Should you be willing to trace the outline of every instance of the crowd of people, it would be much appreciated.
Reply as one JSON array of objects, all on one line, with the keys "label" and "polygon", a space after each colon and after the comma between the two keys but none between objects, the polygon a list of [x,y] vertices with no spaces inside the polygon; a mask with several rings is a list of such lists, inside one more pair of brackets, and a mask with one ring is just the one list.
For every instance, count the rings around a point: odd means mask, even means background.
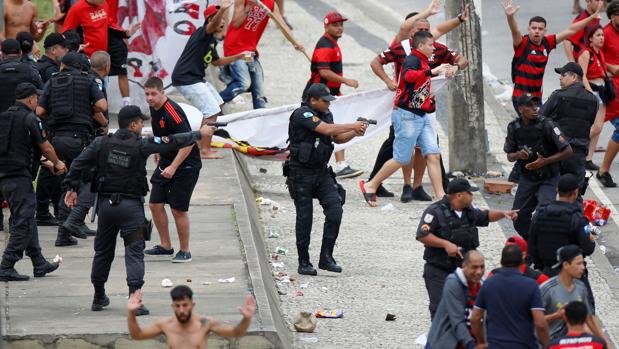
[{"label": "crowd of people", "polygon": [[[13,267],[25,254],[31,259],[35,278],[54,272],[60,265],[45,258],[39,244],[37,226],[58,226],[56,247],[76,246],[78,238],[95,237],[91,280],[94,290],[91,311],[101,311],[111,303],[105,292],[118,234],[124,241],[129,299],[129,329],[133,339],[153,338],[164,332],[173,347],[184,341],[199,343],[211,332],[225,336],[242,336],[256,307],[251,297],[241,311],[244,320],[235,328],[192,314],[192,291],[186,287],[174,288],[171,295],[176,316],[141,329],[134,317],[151,313],[140,300],[145,270],[144,255],[169,257],[173,263],[191,263],[189,206],[204,159],[222,158],[210,145],[223,104],[249,91],[254,109],[267,107],[263,73],[257,47],[271,17],[299,51],[306,51],[295,39],[283,12],[283,0],[222,0],[207,6],[202,13],[203,24],[192,31],[171,75],[172,86],[204,115],[200,131],[192,131],[184,110],[166,94],[163,80],[153,76],[143,84],[150,117],[131,102],[127,72],[127,40],[141,29],[139,22],[125,29],[118,22],[118,0],[65,0],[55,4],[55,19],[39,21],[35,4],[25,0],[8,0],[4,3],[5,25],[1,43],[0,88],[0,193],[10,207],[9,239],[0,264],[0,281],[27,281],[30,276],[19,274]],[[512,64],[513,106],[518,117],[508,124],[504,148],[508,161],[516,163],[508,180],[518,184],[512,210],[479,209],[473,205],[473,192],[479,190],[463,178],[449,180],[441,155],[436,122],[436,101],[431,90],[432,78],[441,75],[449,80],[470,64],[467,58],[436,40],[469,20],[471,9],[466,5],[460,14],[431,28],[428,18],[441,11],[441,0],[431,0],[427,8],[406,15],[389,47],[371,61],[370,68],[395,96],[389,137],[383,142],[368,180],[358,183],[362,196],[370,207],[376,207],[378,198],[395,197],[382,183],[399,169],[403,172],[402,202],[434,200],[421,185],[426,167],[436,200],[422,214],[415,238],[424,245],[424,274],[432,323],[426,348],[537,348],[538,344],[554,348],[607,348],[608,342],[595,315],[595,301],[584,260],[595,248],[590,224],[583,215],[582,200],[588,185],[587,171],[597,171],[595,177],[604,187],[616,187],[609,169],[619,149],[619,1],[590,0],[568,28],[557,34],[546,34],[547,20],[537,15],[529,20],[526,34],[522,34],[515,18],[519,8],[509,0],[502,1],[514,48]],[[343,54],[338,44],[348,19],[337,11],[324,16],[324,35],[318,40],[312,55],[307,84],[300,96],[302,105],[290,115],[289,158],[283,165],[287,187],[296,207],[296,237],[299,275],[318,275],[308,254],[315,197],[324,209],[325,221],[318,269],[339,273],[343,270],[333,257],[347,192],[336,180],[359,176],[364,172],[348,166],[343,151],[335,152],[335,166],[328,166],[336,143],[345,143],[366,133],[370,120],[362,120],[349,124],[335,124],[329,106],[341,93],[342,83],[356,89],[360,83],[344,73]],[[501,255],[501,265],[486,277],[477,228],[502,219],[512,219],[516,234],[508,239]],[[542,83],[549,55],[563,41],[569,64],[554,69],[562,86],[542,104]],[[118,132],[108,133],[107,76],[117,76],[123,107],[117,115]],[[610,121],[615,128],[600,167],[592,162],[604,121]],[[218,92],[204,73],[209,65],[219,66],[227,87]],[[171,210],[180,244],[175,252],[170,236],[166,204]],[[83,222],[91,209],[98,215],[96,232]],[[146,161],[153,153],[157,167],[147,183]],[[146,250],[154,224],[161,242]],[[154,136],[140,137],[145,121],[150,120]],[[145,218],[143,204],[148,191],[152,222]],[[389,76],[383,66],[394,63],[394,76]],[[600,16],[605,12],[610,22],[602,27]],[[37,41],[43,40],[44,53],[38,51]],[[223,55],[216,49],[223,37]],[[53,32],[46,34],[49,24],[56,24]]]}]

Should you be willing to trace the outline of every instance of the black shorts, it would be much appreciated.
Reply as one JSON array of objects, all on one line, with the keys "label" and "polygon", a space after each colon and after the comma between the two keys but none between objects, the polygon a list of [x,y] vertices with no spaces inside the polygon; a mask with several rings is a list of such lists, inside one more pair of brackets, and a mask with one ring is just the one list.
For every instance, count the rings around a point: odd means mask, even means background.
[{"label": "black shorts", "polygon": [[191,168],[189,169],[178,169],[173,177],[169,180],[162,177],[158,166],[151,178],[151,182],[152,186],[149,201],[150,204],[167,203],[172,208],[178,211],[187,212],[192,194],[199,177],[200,169]]},{"label": "black shorts", "polygon": [[127,68],[128,48],[126,44],[124,39],[120,35],[115,33],[109,32],[108,39],[108,52],[110,55],[111,63],[110,76],[127,75]]}]

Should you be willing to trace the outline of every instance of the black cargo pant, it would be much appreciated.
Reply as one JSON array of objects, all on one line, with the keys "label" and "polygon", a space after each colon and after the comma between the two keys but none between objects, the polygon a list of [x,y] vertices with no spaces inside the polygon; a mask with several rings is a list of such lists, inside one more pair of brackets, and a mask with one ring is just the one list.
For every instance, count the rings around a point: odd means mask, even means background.
[{"label": "black cargo pant", "polygon": [[[68,169],[73,160],[78,157],[81,152],[90,142],[90,135],[83,133],[75,133],[63,131],[55,133],[52,140],[52,144],[57,154],[58,158],[64,162]],[[90,185],[86,183],[82,183],[78,192],[77,206],[85,208],[86,210],[93,206],[94,200],[94,195],[90,190]],[[64,202],[66,192],[63,188],[59,201],[58,221],[62,224],[67,218],[71,210]],[[60,179],[61,183],[64,179],[64,174]]]},{"label": "black cargo pant", "polygon": [[569,173],[577,177],[579,185],[580,190],[580,194],[577,201],[580,205],[578,206],[582,209],[582,196],[585,192],[587,187],[586,178],[585,180],[586,172],[586,156],[587,150],[575,149],[573,154],[565,160],[561,161],[560,165],[561,165],[560,171],[561,175]]},{"label": "black cargo pant", "polygon": [[38,173],[36,193],[36,212],[37,216],[42,215],[49,215],[49,205],[51,201],[54,208],[54,214],[57,215],[59,207],[58,206],[62,192],[61,185],[62,185],[60,177],[55,175],[48,169],[42,166],[41,166]]},{"label": "black cargo pant", "polygon": [[[373,169],[370,174],[369,181],[373,178],[388,160],[392,159],[393,155],[393,145],[395,138],[394,127],[390,125],[389,137],[385,140],[381,146],[377,155]],[[443,187],[445,190],[449,181],[446,173],[442,157],[440,157],[441,172],[442,176]],[[437,138],[437,145],[438,143],[438,136]]]},{"label": "black cargo pant", "polygon": [[1,263],[3,268],[12,268],[16,262],[23,258],[24,251],[29,258],[31,258],[33,265],[39,265],[45,262],[39,242],[38,233],[35,217],[35,196],[34,189],[32,185],[32,178],[25,176],[19,176],[0,179],[0,190],[4,198],[8,201],[12,219],[12,223],[10,227],[10,232],[9,239],[4,252]]},{"label": "black cargo pant", "polygon": [[533,180],[529,175],[522,174],[519,179],[518,186],[514,199],[512,209],[519,210],[517,219],[513,221],[513,226],[517,233],[527,240],[529,232],[532,214],[538,205],[546,204],[556,199],[559,176],[549,177],[551,178]]},{"label": "black cargo pant", "polygon": [[444,269],[429,263],[425,263],[424,268],[423,277],[429,298],[429,308],[431,319],[433,319],[437,309],[442,297],[443,288],[447,277],[451,272]]},{"label": "black cargo pant", "polygon": [[[122,197],[116,205],[111,204],[111,195],[99,195],[99,200],[97,232],[94,243],[95,255],[93,259],[91,274],[91,281],[95,288],[104,286],[108,279],[112,263],[115,256],[116,239],[118,234],[125,240],[130,239],[131,235],[142,229],[145,221],[143,200]],[[144,285],[144,253],[145,243],[143,239],[125,245],[125,264],[127,276],[127,284],[131,294]]]},{"label": "black cargo pant", "polygon": [[291,170],[286,183],[290,194],[294,202],[296,210],[296,241],[299,263],[310,261],[309,253],[310,237],[312,228],[313,214],[313,199],[317,198],[323,208],[325,219],[321,250],[321,258],[324,251],[332,251],[338,236],[343,213],[342,204],[342,199],[337,189],[337,185],[329,169],[325,169],[318,171],[313,171]]}]

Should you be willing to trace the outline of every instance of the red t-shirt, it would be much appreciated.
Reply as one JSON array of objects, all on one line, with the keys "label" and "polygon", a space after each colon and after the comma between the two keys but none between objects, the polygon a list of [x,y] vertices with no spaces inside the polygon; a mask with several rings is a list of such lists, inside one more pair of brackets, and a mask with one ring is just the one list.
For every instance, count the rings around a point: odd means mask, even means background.
[{"label": "red t-shirt", "polygon": [[587,79],[590,80],[602,78],[602,79],[606,77],[606,62],[605,57],[603,52],[596,53],[592,48],[588,47],[581,50],[578,55],[579,56],[585,51],[589,52],[590,56],[586,76]]},{"label": "red t-shirt", "polygon": [[[247,51],[257,51],[257,45],[265,29],[269,19],[266,11],[256,4],[250,10],[245,19],[239,28],[235,28],[231,23],[228,27],[223,46],[225,56],[232,56]],[[263,4],[273,11],[275,4],[275,0],[262,0]],[[246,6],[249,0],[245,0]]]},{"label": "red t-shirt", "polygon": [[528,35],[523,36],[521,43],[518,47],[514,47],[514,57],[518,58],[525,54],[527,55],[526,59],[516,67],[513,96],[515,98],[528,93],[541,98],[542,94],[542,87],[544,74],[550,51],[556,48],[556,35],[546,35],[538,46],[531,41],[528,52],[524,52],[526,46],[529,39]]},{"label": "red t-shirt", "polygon": [[[602,51],[608,64],[619,65],[619,31],[610,23],[604,27],[604,31],[605,37],[604,44]],[[619,98],[615,98],[612,102],[607,105],[606,114],[606,121],[619,117]],[[614,75],[612,80],[615,91],[619,91],[619,76]]]},{"label": "red t-shirt", "polygon": [[84,43],[90,43],[83,51],[90,57],[95,52],[100,50],[107,51],[108,45],[108,32],[109,18],[107,12],[107,7],[105,3],[101,6],[95,6],[90,4],[85,0],[80,0],[71,7],[65,19],[62,32],[71,29],[75,29],[81,25],[84,33]]},{"label": "red t-shirt", "polygon": [[[596,18],[587,24],[587,26],[571,36],[567,39],[574,45],[574,56],[576,57],[578,52],[583,48],[587,46],[585,34],[590,28],[598,27],[600,24],[600,19]],[[583,10],[580,15],[575,18],[572,23],[578,22],[590,16],[590,14],[585,10]]]}]

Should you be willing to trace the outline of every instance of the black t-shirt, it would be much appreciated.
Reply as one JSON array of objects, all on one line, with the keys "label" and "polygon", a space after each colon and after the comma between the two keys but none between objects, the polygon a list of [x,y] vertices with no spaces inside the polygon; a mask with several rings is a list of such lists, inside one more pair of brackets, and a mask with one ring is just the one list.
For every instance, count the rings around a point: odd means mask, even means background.
[{"label": "black t-shirt", "polygon": [[195,31],[190,37],[174,68],[172,75],[172,82],[173,86],[191,85],[197,83],[203,82],[205,77],[205,71],[207,67],[211,62],[220,59],[216,49],[217,41],[213,33],[206,34],[206,26],[202,26]]},{"label": "black t-shirt", "polygon": [[[163,137],[179,133],[190,132],[191,128],[186,115],[180,106],[169,98],[160,109],[156,110],[151,107],[150,110],[152,127],[154,136],[159,137]],[[200,169],[202,165],[198,148],[195,144],[190,153],[179,167],[179,170],[189,168]],[[160,153],[161,159],[159,165],[162,171],[166,167],[171,164],[178,153],[178,150],[172,150]]]}]

